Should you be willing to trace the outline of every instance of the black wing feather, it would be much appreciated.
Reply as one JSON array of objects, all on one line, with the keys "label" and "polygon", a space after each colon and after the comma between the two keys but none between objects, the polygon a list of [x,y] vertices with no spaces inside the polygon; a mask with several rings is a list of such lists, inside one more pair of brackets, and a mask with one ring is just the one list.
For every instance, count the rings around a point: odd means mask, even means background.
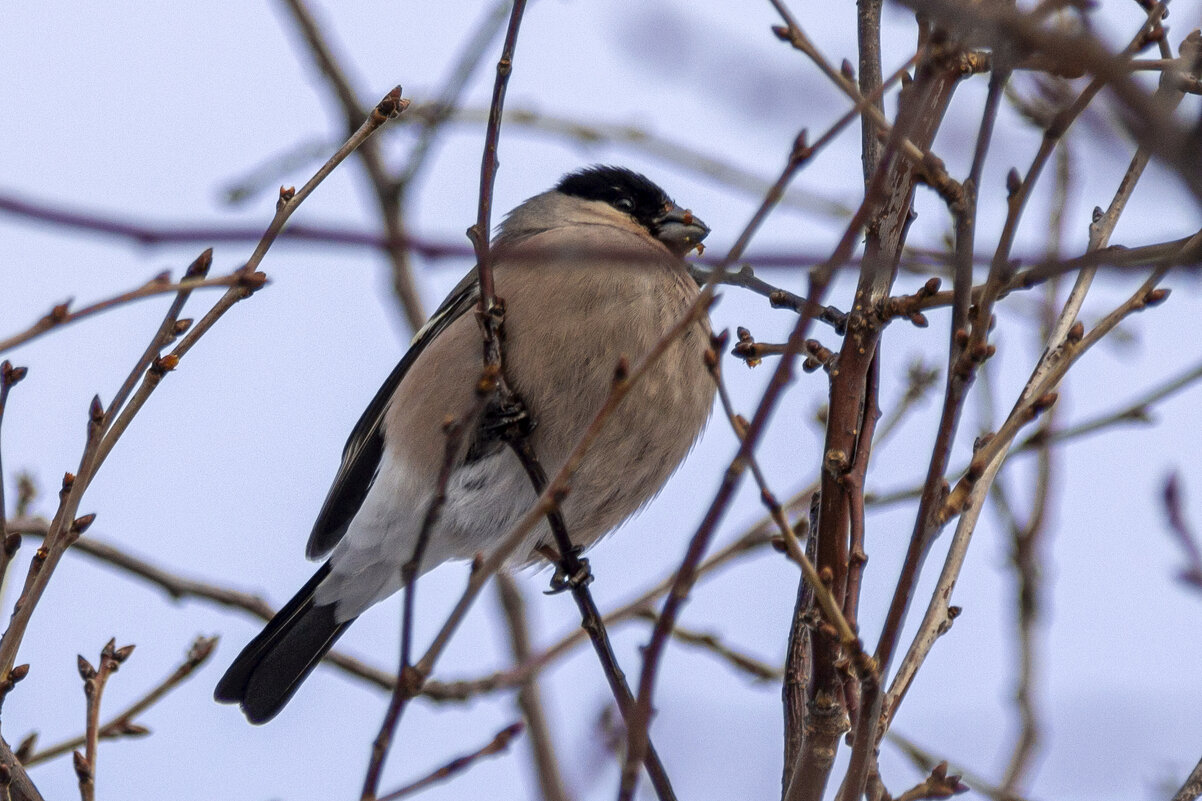
[{"label": "black wing feather", "polygon": [[308,558],[317,558],[329,552],[344,535],[370,489],[383,455],[383,418],[391,398],[412,365],[427,345],[452,322],[471,309],[478,301],[478,284],[474,268],[454,289],[414,339],[410,347],[382,385],[353,429],[345,446],[340,467],[311,532],[306,551]]}]

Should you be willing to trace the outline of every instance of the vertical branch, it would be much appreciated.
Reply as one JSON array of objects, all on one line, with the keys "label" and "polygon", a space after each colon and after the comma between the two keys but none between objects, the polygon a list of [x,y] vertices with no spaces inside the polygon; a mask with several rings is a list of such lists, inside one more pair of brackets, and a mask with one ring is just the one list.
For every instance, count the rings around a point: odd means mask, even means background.
[{"label": "vertical branch", "polygon": [[425,678],[424,673],[412,666],[411,657],[413,623],[417,578],[424,553],[447,498],[447,489],[461,449],[465,431],[473,430],[486,401],[486,395],[479,393],[473,408],[464,419],[449,422],[444,431],[446,439],[443,457],[434,493],[427,505],[412,556],[402,567],[401,576],[404,589],[399,663],[397,677],[383,721],[374,741],[361,795],[362,801],[375,801],[385,760],[401,717],[409,700],[419,693]]},{"label": "vertical branch", "polygon": [[[962,73],[949,52],[937,51],[917,68],[915,82],[904,88],[899,115],[866,193],[865,209],[871,209],[856,300],[832,380],[823,462],[817,543],[818,570],[841,604],[846,601],[848,569],[852,477],[854,465],[866,466],[872,442],[862,436],[866,408],[877,402],[869,396],[869,377],[884,323],[877,315],[893,284],[910,219],[912,199],[921,167],[896,156],[905,136],[924,151],[933,139]],[[819,628],[813,634],[813,674],[807,706],[810,714],[806,738],[786,798],[790,801],[815,801],[823,796],[846,715],[844,700],[845,657],[838,638]],[[843,792],[845,801],[860,797],[869,772],[871,749],[863,746],[858,735]],[[868,703],[861,703],[860,721],[876,715]],[[864,691],[880,686],[880,676],[876,671]]]},{"label": "vertical branch", "polygon": [[[995,484],[994,491],[1011,533],[1012,545],[1011,558],[1015,573],[1016,590],[1018,665],[1015,698],[1019,715],[1019,731],[999,791],[1006,797],[1016,796],[1031,765],[1041,737],[1041,725],[1036,698],[1038,646],[1036,641],[1043,593],[1043,542],[1053,474],[1052,435],[1055,429],[1056,406],[1043,415],[1038,431],[1037,466],[1032,488],[1032,509],[1026,524],[1020,523],[1012,507],[1006,500],[1000,483]],[[1060,259],[1065,215],[1072,177],[1070,152],[1067,144],[1058,151],[1056,179],[1053,195],[1054,216],[1049,228],[1048,259]],[[1061,280],[1056,277],[1048,282],[1043,302],[1040,337],[1044,342],[1049,338],[1056,323]]]},{"label": "vertical branch", "polygon": [[[979,485],[992,482],[993,463],[1004,456],[1004,451],[1019,428],[1048,407],[1061,376],[1088,346],[1107,333],[1122,317],[1166,297],[1163,291],[1152,292],[1164,270],[1158,268],[1130,300],[1097,325],[1086,337],[1077,316],[1094,271],[1086,267],[1080,273],[1052,329],[1044,351],[1005,424],[973,460],[974,467],[949,496],[941,477],[939,491],[932,506],[921,503],[911,550],[922,526],[926,526],[928,542],[955,511],[963,510]],[[1096,79],[1053,120],[1024,180],[1011,177],[1011,194],[1008,213],[998,253],[1007,252],[1023,203],[1054,145],[1099,89]],[[888,725],[946,618],[947,598],[933,597],[922,623],[890,688],[881,719]],[[1137,152],[1111,203],[1110,212],[1097,214],[1090,230],[1091,248],[1106,241],[1146,162]],[[1121,55],[1128,59],[1158,22],[1165,8],[1157,2],[1149,11],[1148,17]],[[895,645],[905,611],[895,618],[893,612],[900,599],[896,593],[877,654],[885,647],[886,634]],[[953,548],[941,574],[940,586],[952,586],[959,569],[953,562],[963,557]],[[997,254],[979,304],[991,304],[997,298]],[[961,336],[968,344],[960,364],[989,352],[971,339]],[[954,537],[965,546],[971,534],[962,518]],[[988,327],[974,322],[971,337],[984,336]],[[1192,69],[1197,68],[1192,55],[1188,57]],[[1166,102],[1162,95],[1158,105]],[[977,519],[973,513],[970,525]]]},{"label": "vertical branch", "polygon": [[[857,0],[857,28],[859,59],[859,92],[864,97],[872,97],[881,85],[882,77],[880,31],[882,0]],[[865,186],[869,183],[876,170],[880,155],[880,144],[877,137],[877,127],[871,114],[866,111],[861,114],[861,127],[862,163]],[[879,112],[883,113],[883,101],[879,97],[873,102]]]},{"label": "vertical branch", "polygon": [[[539,786],[542,801],[569,801],[555,751],[554,740],[544,711],[536,673],[532,674],[521,683],[517,699],[529,733],[535,777]],[[524,599],[520,588],[508,573],[500,573],[497,577],[497,586],[502,610],[506,621],[514,663],[520,665],[530,659],[532,653]]]},{"label": "vertical branch", "polygon": [[[627,801],[633,797],[637,782],[637,767],[649,745],[648,731],[652,712],[652,698],[658,665],[670,633],[697,577],[698,566],[746,468],[780,396],[791,379],[794,360],[804,347],[805,336],[829,284],[837,264],[833,260],[811,274],[809,296],[815,303],[806,305],[789,337],[780,359],[750,423],[741,437],[739,451],[731,462],[703,520],[691,539],[644,653],[636,705],[627,723],[628,745],[618,798]],[[803,130],[797,137],[781,174],[727,255],[713,270],[698,300],[709,303],[713,286],[722,281],[728,267],[739,258],[755,233],[782,196],[784,188],[813,154]],[[854,235],[862,223],[862,210],[851,222],[835,258],[845,258],[850,255]]]},{"label": "vertical branch", "polygon": [[497,312],[490,251],[491,212],[493,191],[498,163],[498,147],[504,100],[512,70],[517,38],[526,5],[526,0],[514,0],[501,56],[497,64],[482,159],[477,222],[466,231],[475,248],[480,294],[479,312],[485,323],[485,364],[499,369],[502,364],[498,336],[501,319],[490,322]]},{"label": "vertical branch", "polygon": [[915,527],[875,654],[883,673],[887,672],[922,563],[934,533],[932,519],[945,491],[943,482],[967,391],[972,382],[977,361],[962,362],[966,344],[971,289],[978,187],[1006,81],[997,71],[991,74],[988,94],[977,137],[973,161],[968,179],[964,183],[964,200],[953,211],[956,221],[956,235],[952,314],[949,344],[948,372],[941,415],[916,518]]},{"label": "vertical branch", "polygon": [[426,162],[431,149],[441,128],[455,113],[461,97],[471,77],[485,56],[494,37],[505,21],[512,0],[499,0],[481,19],[475,31],[465,40],[450,76],[437,97],[429,114],[420,118],[418,140],[409,151],[407,162],[395,181],[399,192],[403,193],[411,184]]},{"label": "vertical branch", "polygon": [[[847,496],[849,531],[849,546],[846,591],[843,603],[843,612],[849,623],[858,634],[858,607],[864,570],[868,557],[865,547],[865,515],[864,488],[870,451],[865,445],[873,442],[877,423],[880,417],[879,398],[880,350],[879,345],[870,364],[866,380],[858,447],[855,459],[843,481]],[[860,690],[856,676],[850,672],[844,675],[844,696],[850,724],[854,727],[858,719]]]},{"label": "vertical branch", "polygon": [[[20,541],[18,537],[10,548],[6,527],[7,517],[5,501],[5,485],[2,454],[2,447],[0,447],[0,587],[4,587],[4,581],[10,559]],[[6,404],[10,389],[18,383],[26,376],[28,371],[26,367],[15,367],[7,359],[0,363],[0,425],[2,425]]]},{"label": "vertical branch", "polygon": [[[557,501],[545,514],[558,548],[558,569],[564,577],[560,583],[553,582],[553,592],[566,588],[570,590],[582,616],[582,627],[589,635],[620,712],[628,728],[633,725],[636,703],[612,648],[602,617],[588,589],[591,578],[586,562],[579,558],[579,551],[572,544]],[[662,801],[675,801],[676,797],[668,775],[654,747],[648,740],[646,749],[633,764],[644,764],[658,798]],[[547,489],[547,478],[526,438],[522,436],[510,440],[510,448],[520,460],[535,491],[541,495]]]},{"label": "vertical branch", "polygon": [[74,751],[74,766],[79,782],[82,801],[95,801],[95,775],[100,734],[100,708],[101,698],[108,679],[130,655],[134,648],[133,644],[117,649],[112,638],[101,651],[99,669],[93,667],[82,655],[78,657],[79,674],[83,680],[86,700],[85,752]]},{"label": "vertical branch", "polygon": [[[782,798],[787,793],[804,739],[807,699],[812,667],[811,647],[812,629],[815,623],[813,618],[814,586],[802,575],[799,579],[797,595],[789,634],[782,687],[782,699],[784,710],[784,757],[782,771]],[[816,539],[812,533],[817,527],[819,495],[816,491],[811,497],[806,548],[806,556],[812,562],[816,561]]]}]

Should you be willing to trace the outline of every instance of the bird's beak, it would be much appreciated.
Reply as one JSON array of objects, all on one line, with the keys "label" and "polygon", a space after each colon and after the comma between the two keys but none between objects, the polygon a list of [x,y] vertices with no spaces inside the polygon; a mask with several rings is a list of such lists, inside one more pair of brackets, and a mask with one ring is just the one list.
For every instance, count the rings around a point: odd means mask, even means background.
[{"label": "bird's beak", "polygon": [[711,230],[690,211],[672,203],[654,220],[655,236],[677,255],[682,257],[694,248],[698,247]]}]

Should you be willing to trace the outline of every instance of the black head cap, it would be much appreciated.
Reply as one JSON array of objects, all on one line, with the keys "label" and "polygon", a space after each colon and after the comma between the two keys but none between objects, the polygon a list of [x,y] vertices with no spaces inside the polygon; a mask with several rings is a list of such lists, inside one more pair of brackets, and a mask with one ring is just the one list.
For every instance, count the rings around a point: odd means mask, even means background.
[{"label": "black head cap", "polygon": [[570,196],[604,202],[629,215],[650,231],[655,231],[656,221],[662,217],[667,207],[672,206],[672,201],[660,187],[644,176],[629,169],[613,166],[595,165],[564,176],[556,187],[557,191]]}]

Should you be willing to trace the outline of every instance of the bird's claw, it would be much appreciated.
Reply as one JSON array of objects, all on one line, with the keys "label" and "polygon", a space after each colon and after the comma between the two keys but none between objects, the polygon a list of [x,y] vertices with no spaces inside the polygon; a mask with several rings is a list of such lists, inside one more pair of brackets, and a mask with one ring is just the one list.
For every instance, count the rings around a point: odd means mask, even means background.
[{"label": "bird's claw", "polygon": [[543,593],[549,595],[556,594],[590,584],[594,578],[588,560],[580,557],[577,562],[575,571],[569,574],[562,564],[557,564],[555,572],[550,581],[550,589]]},{"label": "bird's claw", "polygon": [[480,427],[493,438],[508,441],[529,435],[534,426],[534,421],[525,406],[519,399],[491,403],[486,407]]}]

